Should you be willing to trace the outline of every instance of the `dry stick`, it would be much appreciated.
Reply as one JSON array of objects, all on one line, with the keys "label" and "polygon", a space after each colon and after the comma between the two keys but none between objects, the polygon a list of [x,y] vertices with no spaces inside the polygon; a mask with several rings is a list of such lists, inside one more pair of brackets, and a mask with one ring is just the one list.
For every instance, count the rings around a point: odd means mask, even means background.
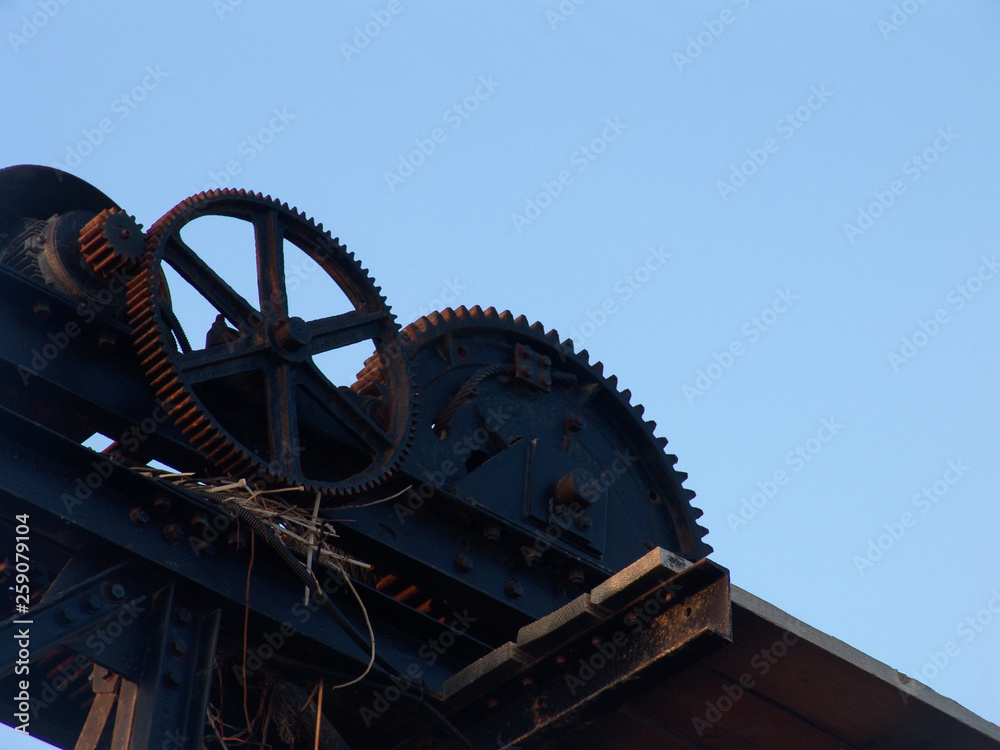
[{"label": "dry stick", "polygon": [[319,750],[321,724],[324,686],[324,681],[321,676],[319,684],[319,693],[317,703],[317,714],[315,732],[314,750]]}]

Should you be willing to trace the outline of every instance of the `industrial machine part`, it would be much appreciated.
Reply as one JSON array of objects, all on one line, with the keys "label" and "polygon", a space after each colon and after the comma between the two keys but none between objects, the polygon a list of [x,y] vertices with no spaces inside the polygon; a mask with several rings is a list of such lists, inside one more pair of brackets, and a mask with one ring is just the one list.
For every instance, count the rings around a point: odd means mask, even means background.
[{"label": "industrial machine part", "polygon": [[[73,688],[51,692],[36,708],[38,734],[62,747],[104,748],[111,730],[140,744],[171,728],[185,735],[176,749],[199,748],[219,732],[276,747],[312,747],[267,723],[276,706],[306,705],[324,741],[354,748],[487,746],[481,712],[499,702],[507,717],[521,699],[509,687],[490,695],[496,680],[558,680],[562,663],[613,626],[623,609],[652,597],[676,638],[665,643],[657,630],[634,670],[648,663],[681,664],[671,654],[715,647],[726,638],[726,572],[704,559],[710,551],[675,460],[612,376],[539,325],[491,309],[443,310],[399,330],[383,296],[350,252],[301,213],[259,194],[225,190],[196,195],[176,206],[146,232],[117,204],[83,181],[52,168],[23,166],[0,171],[0,429],[0,517],[31,516],[33,540],[30,607],[36,673],[73,675]],[[257,295],[241,296],[184,239],[186,226],[205,215],[246,222],[253,227]],[[291,315],[283,255],[294,246],[332,278],[354,309],[309,321]],[[279,513],[258,514],[246,499],[283,489],[274,507],[305,512],[336,529],[338,554],[369,565],[347,577],[330,558],[288,548]],[[351,387],[331,382],[315,364],[318,354],[367,341],[374,351]],[[176,313],[181,282],[216,312],[214,324],[185,332]],[[615,574],[646,554],[654,557],[636,589]],[[10,688],[16,658],[0,648],[0,690]],[[148,468],[156,460],[185,473],[183,486]],[[562,713],[585,699],[556,690]],[[100,454],[83,444],[99,433],[111,441]],[[247,493],[243,500],[221,494],[218,482]],[[300,541],[315,553],[319,543],[312,537]]]},{"label": "industrial machine part", "polygon": [[[151,227],[147,243],[148,254],[129,286],[129,314],[141,363],[153,387],[186,437],[223,473],[235,476],[256,475],[266,480],[318,489],[333,497],[371,489],[399,462],[410,444],[413,406],[412,390],[405,362],[386,356],[398,344],[398,329],[387,302],[352,253],[301,213],[267,197],[242,191],[220,190],[200,194],[181,203]],[[182,229],[193,219],[207,215],[226,216],[252,223],[255,237],[258,300],[244,300],[182,240]],[[302,250],[336,281],[355,309],[350,312],[307,322],[290,314],[284,259],[286,241]],[[370,339],[383,366],[383,389],[379,396],[364,396],[329,382],[312,359],[323,352]],[[169,300],[159,292],[160,263],[168,264],[218,311],[216,323],[206,334],[206,346],[196,348],[172,323]]]},{"label": "industrial machine part", "polygon": [[[690,504],[695,494],[681,485],[686,475],[672,468],[678,457],[664,454],[665,439],[654,437],[655,423],[642,420],[643,407],[631,405],[629,391],[618,391],[615,376],[604,377],[602,363],[589,364],[588,352],[575,353],[571,341],[560,342],[556,333],[508,312],[461,308],[434,313],[411,324],[403,332],[403,354],[411,364],[421,401],[415,445],[408,462],[409,473],[438,479],[444,489],[498,526],[535,535],[537,540],[521,552],[528,564],[539,564],[550,545],[557,545],[569,554],[592,559],[610,574],[658,546],[694,561],[706,556],[712,549],[701,540],[707,531],[695,522],[702,512]],[[362,384],[378,376],[377,366],[360,374]]]}]

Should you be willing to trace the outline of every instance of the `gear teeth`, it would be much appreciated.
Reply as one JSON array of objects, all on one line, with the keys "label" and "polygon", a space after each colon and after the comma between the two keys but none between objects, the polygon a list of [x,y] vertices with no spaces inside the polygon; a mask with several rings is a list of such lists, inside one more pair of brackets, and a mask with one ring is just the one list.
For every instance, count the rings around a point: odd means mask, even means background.
[{"label": "gear teeth", "polygon": [[[171,233],[197,216],[212,214],[213,201],[229,207],[236,200],[245,201],[249,212],[256,206],[267,207],[285,212],[299,222],[299,232],[304,227],[312,240],[313,252],[318,259],[331,258],[336,261],[342,275],[352,273],[368,284],[372,295],[380,301],[394,331],[398,334],[395,317],[369,273],[336,238],[330,245],[328,233],[297,209],[261,194],[239,189],[216,189],[187,198],[154,223],[146,237],[137,275],[128,283],[127,307],[140,362],[158,397],[192,445],[224,472],[241,476],[251,472],[272,482],[299,482],[299,478],[273,472],[263,460],[236,441],[207,413],[195,394],[182,379],[183,372],[176,362],[176,345],[163,320],[161,294],[169,294],[159,271],[164,243]],[[416,426],[413,410],[416,404],[409,367],[404,361],[401,372],[393,375],[393,383],[406,392],[395,396],[405,399],[406,409],[401,418],[397,415],[392,427],[394,450],[386,452],[368,467],[354,476],[331,482],[304,482],[331,497],[344,497],[376,486],[401,463],[413,442]],[[377,352],[367,359],[359,376],[386,380]],[[346,256],[347,264],[335,254],[339,252]],[[343,287],[341,276],[334,279]],[[383,336],[383,345],[392,344]]]},{"label": "gear teeth", "polygon": [[82,256],[92,270],[106,279],[122,273],[131,274],[135,273],[141,263],[145,253],[144,238],[141,226],[135,221],[135,217],[128,215],[120,209],[114,207],[101,211],[82,228],[79,235],[79,245]]},{"label": "gear teeth", "polygon": [[610,389],[619,397],[619,402],[633,420],[633,425],[623,429],[630,435],[643,435],[635,445],[654,478],[652,486],[665,493],[670,506],[669,512],[678,536],[678,553],[694,561],[711,552],[712,547],[701,540],[708,532],[694,521],[703,514],[700,509],[690,503],[696,494],[683,486],[688,474],[675,471],[676,455],[664,453],[668,440],[653,434],[657,424],[653,420],[643,421],[644,407],[639,404],[631,405],[631,391],[617,391],[618,379],[613,375],[604,376],[604,364],[598,361],[591,366],[589,353],[585,348],[574,354],[575,345],[569,337],[560,344],[557,330],[546,331],[538,322],[529,324],[525,316],[515,316],[508,311],[497,312],[492,306],[483,312],[477,305],[470,312],[463,305],[452,311],[448,309],[422,317],[405,328],[403,333],[404,355],[414,356],[423,346],[436,344],[440,339],[450,336],[462,325],[466,326],[465,335],[473,335],[480,330],[486,333],[496,330],[519,333],[533,345],[536,340],[542,352],[559,357],[563,368],[571,358],[574,366],[586,368],[591,376],[582,385],[585,406],[599,388]]}]

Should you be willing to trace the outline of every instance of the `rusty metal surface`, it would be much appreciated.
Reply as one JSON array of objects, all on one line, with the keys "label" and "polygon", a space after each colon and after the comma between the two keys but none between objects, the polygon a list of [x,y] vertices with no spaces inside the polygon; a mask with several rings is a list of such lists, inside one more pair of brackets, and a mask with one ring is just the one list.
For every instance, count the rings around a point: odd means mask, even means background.
[{"label": "rusty metal surface", "polygon": [[[298,211],[262,195],[232,190],[198,194],[180,204],[149,228],[147,244],[148,254],[138,274],[129,282],[129,312],[137,350],[153,388],[183,432],[224,474],[247,476],[320,490],[334,497],[371,489],[403,458],[412,438],[412,388],[405,363],[389,354],[398,350],[398,328],[383,296],[351,252]],[[224,216],[248,221],[254,226],[259,300],[247,300],[235,291],[180,238],[185,224],[202,216]],[[284,242],[294,243],[331,276],[355,308],[350,312],[307,322],[290,314],[284,262]],[[176,335],[159,283],[161,262],[170,266],[217,310],[224,335],[195,348]],[[331,384],[313,363],[316,355],[370,339],[382,366],[384,389],[378,397],[361,394]]]}]

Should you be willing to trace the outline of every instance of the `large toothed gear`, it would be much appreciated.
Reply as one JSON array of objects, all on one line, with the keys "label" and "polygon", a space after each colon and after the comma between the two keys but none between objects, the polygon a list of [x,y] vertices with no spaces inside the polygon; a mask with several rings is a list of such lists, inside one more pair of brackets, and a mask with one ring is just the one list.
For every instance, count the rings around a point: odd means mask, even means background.
[{"label": "large toothed gear", "polygon": [[110,278],[118,274],[129,275],[137,270],[145,253],[145,239],[141,226],[136,223],[135,219],[116,207],[111,207],[100,212],[81,229],[79,237],[80,251],[90,268],[105,278]]},{"label": "large toothed gear", "polygon": [[[408,359],[421,402],[415,442],[403,470],[432,481],[457,499],[566,548],[570,554],[583,554],[611,570],[629,563],[656,545],[694,561],[712,552],[703,539],[707,531],[696,522],[703,512],[691,504],[695,494],[682,486],[687,475],[674,469],[677,457],[664,452],[667,440],[654,435],[655,423],[643,420],[643,406],[631,405],[629,390],[619,391],[614,375],[604,376],[602,363],[590,364],[587,351],[574,352],[572,341],[560,342],[558,335],[511,313],[462,307],[429,314],[406,327],[402,334],[404,358]],[[376,363],[369,362],[354,387],[363,389],[378,384],[383,376]],[[546,545],[528,551],[537,557]]]},{"label": "large toothed gear", "polygon": [[[220,471],[230,476],[317,489],[334,498],[373,488],[402,461],[413,435],[413,392],[406,364],[399,356],[398,325],[378,287],[346,248],[297,210],[260,194],[218,189],[185,200],[157,222],[148,232],[145,259],[129,286],[128,308],[138,354],[153,388],[185,435]],[[249,301],[236,292],[185,243],[180,235],[186,223],[208,214],[245,220],[254,226],[259,300]],[[284,262],[285,242],[298,247],[333,278],[355,309],[342,314],[309,321],[289,315]],[[207,335],[205,348],[195,348],[185,339],[157,282],[162,263],[172,268],[217,310],[218,316]],[[377,393],[358,393],[330,382],[312,360],[320,353],[370,340],[383,377]]]}]

